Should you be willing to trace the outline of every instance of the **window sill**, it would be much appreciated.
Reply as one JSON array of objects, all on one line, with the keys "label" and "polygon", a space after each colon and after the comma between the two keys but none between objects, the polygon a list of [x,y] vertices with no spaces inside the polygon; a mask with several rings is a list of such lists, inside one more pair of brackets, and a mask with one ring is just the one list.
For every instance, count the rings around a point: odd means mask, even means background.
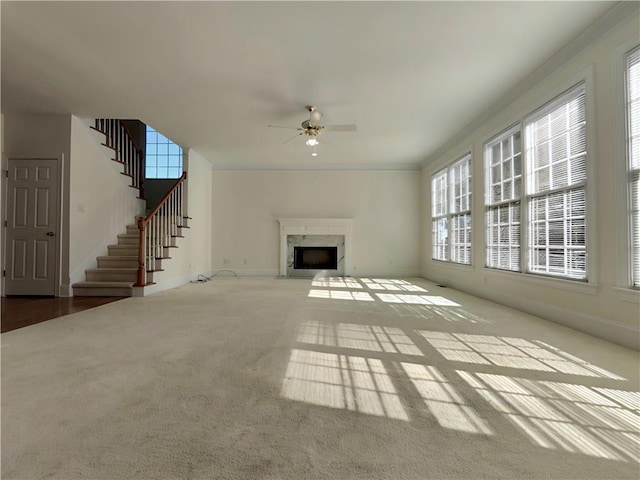
[{"label": "window sill", "polygon": [[485,267],[485,272],[488,277],[499,278],[505,279],[506,278],[515,280],[524,283],[557,289],[565,290],[577,293],[592,295],[596,295],[599,287],[597,284],[562,279],[543,276],[539,276],[531,274],[525,274],[517,272],[502,271]]},{"label": "window sill", "polygon": [[448,261],[435,259],[431,259],[431,263],[432,261],[435,265],[442,266],[450,266],[456,268],[469,269],[469,268],[473,269],[473,265],[471,264],[466,264]]},{"label": "window sill", "polygon": [[626,301],[631,303],[640,304],[640,290],[630,289],[632,288],[627,288],[613,287],[613,291],[617,292],[618,298],[623,301]]}]

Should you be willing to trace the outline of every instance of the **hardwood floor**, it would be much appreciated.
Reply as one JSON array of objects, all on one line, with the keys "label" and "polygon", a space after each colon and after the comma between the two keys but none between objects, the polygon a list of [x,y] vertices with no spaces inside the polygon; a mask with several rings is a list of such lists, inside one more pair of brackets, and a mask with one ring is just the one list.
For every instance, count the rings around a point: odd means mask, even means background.
[{"label": "hardwood floor", "polygon": [[26,296],[1,297],[1,311],[0,332],[7,332],[73,313],[116,301],[128,297],[48,297]]}]

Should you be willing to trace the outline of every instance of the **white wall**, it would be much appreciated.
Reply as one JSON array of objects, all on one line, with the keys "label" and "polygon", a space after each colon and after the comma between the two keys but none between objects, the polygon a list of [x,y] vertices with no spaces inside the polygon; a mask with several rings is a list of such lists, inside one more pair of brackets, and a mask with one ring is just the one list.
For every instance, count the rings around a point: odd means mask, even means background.
[{"label": "white wall", "polygon": [[354,275],[413,276],[419,274],[420,246],[420,171],[316,171],[267,170],[263,171],[213,171],[213,270],[230,269],[245,275],[279,275],[279,226],[276,217],[339,218],[353,218],[352,259],[348,259]]},{"label": "white wall", "polygon": [[100,145],[99,139],[82,119],[74,116],[71,120],[70,173],[70,199],[69,203],[70,221],[69,227],[70,249],[69,266],[71,283],[85,281],[85,269],[96,268],[97,264],[96,257],[108,254],[107,245],[117,244],[117,235],[126,233],[126,224],[135,224],[135,217],[144,213],[145,202],[136,198],[139,192],[129,186],[129,178],[119,173],[123,170],[118,163],[111,161],[106,149]]},{"label": "white wall", "polygon": [[193,150],[189,150],[185,156],[184,163],[184,168],[187,173],[186,187],[187,209],[187,215],[192,218],[188,221],[190,228],[183,230],[184,238],[176,239],[177,248],[170,250],[171,259],[163,262],[162,267],[164,271],[155,273],[156,286],[145,287],[144,296],[179,286],[195,280],[201,275],[210,275],[212,271],[211,263],[212,225],[212,168],[210,163]]},{"label": "white wall", "polygon": [[[615,84],[621,77],[614,70],[614,57],[617,48],[632,38],[638,38],[639,14],[635,13],[612,28],[594,35],[595,29],[585,36],[591,42],[586,49],[578,50],[570,58],[557,62],[566,52],[549,62],[554,68],[546,77],[539,71],[536,79],[519,93],[510,104],[497,109],[456,138],[437,154],[429,159],[423,172],[422,206],[424,214],[422,225],[424,237],[422,271],[424,277],[518,308],[633,348],[638,348],[640,311],[638,292],[616,289],[627,285],[621,284],[617,259],[617,232],[621,230],[627,217],[619,207],[616,194],[618,189],[624,189],[625,185],[617,185],[616,169],[622,166],[614,161],[618,150],[614,138],[614,120],[622,114],[614,98]],[[588,185],[592,202],[589,220],[592,227],[589,249],[590,263],[590,286],[568,281],[547,280],[529,275],[504,273],[484,268],[483,144],[487,140],[548,100],[582,76],[584,71],[592,89],[587,91],[590,128],[589,161],[593,163]],[[430,177],[432,173],[454,159],[470,145],[473,151],[473,258],[474,266],[459,266],[431,260]]]},{"label": "white wall", "polygon": [[212,178],[213,174],[211,164],[195,151],[189,149],[185,168],[187,175],[187,213],[190,218],[189,222],[190,228],[186,232],[184,240],[189,252],[188,266],[190,275],[207,274],[212,270],[212,187]]}]

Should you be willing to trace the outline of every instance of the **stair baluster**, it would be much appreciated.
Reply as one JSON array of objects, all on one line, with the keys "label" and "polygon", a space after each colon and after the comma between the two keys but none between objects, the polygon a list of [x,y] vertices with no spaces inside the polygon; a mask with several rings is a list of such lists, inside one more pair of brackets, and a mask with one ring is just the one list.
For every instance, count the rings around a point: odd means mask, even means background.
[{"label": "stair baluster", "polygon": [[188,174],[184,173],[148,216],[138,218],[139,240],[138,269],[136,286],[143,286],[147,284],[147,272],[155,271],[161,260],[165,256],[164,249],[175,246],[173,242],[174,237],[178,236],[184,214],[183,191],[182,186]]},{"label": "stair baluster", "polygon": [[143,183],[144,175],[143,169],[144,167],[144,156],[142,150],[137,143],[123,121],[118,119],[95,119],[95,129],[104,133],[106,137],[106,145],[115,151],[115,160],[123,164],[124,170],[123,174],[131,177],[131,186],[140,190],[139,198],[145,199]]}]

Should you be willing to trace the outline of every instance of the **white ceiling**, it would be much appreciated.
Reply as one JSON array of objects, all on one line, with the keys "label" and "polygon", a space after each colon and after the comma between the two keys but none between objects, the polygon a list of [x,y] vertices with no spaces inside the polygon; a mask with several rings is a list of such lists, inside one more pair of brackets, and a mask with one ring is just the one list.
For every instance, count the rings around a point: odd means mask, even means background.
[{"label": "white ceiling", "polygon": [[[607,2],[103,2],[1,2],[1,47],[2,113],[69,113],[84,117],[140,118],[183,146],[192,148],[217,166],[235,168],[270,167],[403,168],[419,165],[434,151],[616,4]],[[324,124],[357,123],[356,133],[325,132],[320,136],[319,157],[312,158],[302,136],[284,144],[296,131],[266,127],[270,124],[297,126],[307,118],[306,104],[314,104],[324,113]]]}]

